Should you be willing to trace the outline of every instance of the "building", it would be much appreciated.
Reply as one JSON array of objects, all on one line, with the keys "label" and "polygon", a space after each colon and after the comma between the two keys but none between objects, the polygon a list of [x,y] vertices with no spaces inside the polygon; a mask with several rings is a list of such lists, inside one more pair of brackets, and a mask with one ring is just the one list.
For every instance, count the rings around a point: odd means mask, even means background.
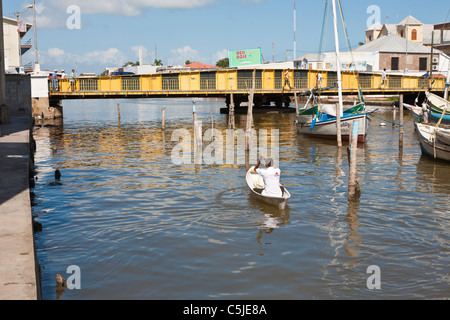
[{"label": "building", "polygon": [[[4,48],[5,58],[5,69],[7,73],[20,73],[20,67],[23,66],[22,56],[28,51],[32,48],[31,38],[28,40],[24,38],[29,30],[32,28],[32,24],[24,23],[20,26],[22,32],[18,32],[19,28],[19,24],[17,20],[5,17],[3,17]],[[28,67],[26,71],[30,71]]]},{"label": "building", "polygon": [[183,67],[185,68],[189,68],[191,71],[196,70],[205,70],[216,69],[220,69],[219,67],[206,64],[198,62],[194,62],[189,64],[188,64]]},{"label": "building", "polygon": [[[359,72],[380,72],[385,69],[392,73],[407,73],[418,75],[431,71],[435,73],[448,74],[450,59],[448,52],[450,48],[450,23],[431,25],[424,24],[412,16],[408,16],[398,24],[375,24],[365,31],[366,43],[350,52],[341,52],[339,58],[341,70],[346,71],[355,70]],[[294,66],[301,69],[336,70],[336,55],[333,51],[320,54],[308,54],[294,61]],[[431,44],[433,44],[433,57],[431,57]]]},{"label": "building", "polygon": [[[420,43],[419,41],[409,40],[396,35],[383,35],[374,40],[352,51],[355,57],[361,57],[361,53],[367,57],[372,57],[372,59],[367,59],[367,64],[371,66],[372,71],[380,71],[384,69],[394,72],[424,73],[428,71],[443,73],[447,73],[449,66],[449,57],[441,51],[436,49],[433,50],[433,57],[431,57],[431,48]],[[409,34],[413,33],[410,29]]]},{"label": "building", "polygon": [[[449,55],[450,37],[450,23],[430,24],[425,24],[414,17],[410,15],[397,24],[384,24],[376,23],[366,30],[366,44],[383,36],[395,35],[423,45],[431,47],[431,45]],[[443,47],[447,45],[447,49]]]}]

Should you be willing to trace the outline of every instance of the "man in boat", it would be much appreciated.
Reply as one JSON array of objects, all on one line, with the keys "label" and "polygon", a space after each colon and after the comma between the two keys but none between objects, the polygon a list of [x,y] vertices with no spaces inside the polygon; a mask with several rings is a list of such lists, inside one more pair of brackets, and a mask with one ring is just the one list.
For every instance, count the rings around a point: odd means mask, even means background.
[{"label": "man in boat", "polygon": [[[273,159],[261,157],[254,169],[256,173],[260,175],[263,179],[265,188],[263,190],[259,189],[255,189],[256,193],[262,191],[261,194],[265,196],[282,197],[282,191],[280,187],[280,180],[281,170],[274,166]],[[265,164],[265,168],[259,168],[260,164]]]}]

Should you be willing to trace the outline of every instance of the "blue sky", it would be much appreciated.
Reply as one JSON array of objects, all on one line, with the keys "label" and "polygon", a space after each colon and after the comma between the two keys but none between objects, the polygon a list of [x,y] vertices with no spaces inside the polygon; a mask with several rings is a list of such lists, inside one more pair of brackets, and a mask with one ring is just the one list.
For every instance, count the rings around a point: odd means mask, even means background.
[{"label": "blue sky", "polygon": [[[70,70],[76,66],[78,73],[85,72],[101,73],[107,67],[116,67],[128,61],[137,61],[140,47],[144,52],[144,63],[152,63],[156,57],[166,65],[183,65],[185,60],[197,61],[214,65],[220,59],[226,57],[228,50],[261,48],[264,61],[272,61],[272,53],[275,61],[279,61],[292,60],[294,44],[293,23],[294,0],[37,0],[39,58],[43,69],[61,69]],[[341,0],[352,49],[364,40],[367,22],[374,12],[366,13],[369,7],[375,5],[380,9],[381,22],[397,23],[410,14],[428,25],[450,20],[450,2],[446,0],[407,0],[385,1],[363,0]],[[318,51],[320,42],[325,0],[306,1],[297,0],[297,36],[296,57]],[[9,17],[15,17],[14,13],[32,2],[31,0],[3,0],[3,15]],[[80,9],[80,28],[68,29],[67,21],[74,22],[74,11],[67,11],[72,5]],[[333,32],[330,19],[327,35],[327,50],[333,50]],[[20,15],[32,24],[32,10],[25,10]],[[32,50],[23,57],[24,62],[34,62],[34,55]],[[342,50],[348,49],[341,31],[340,32]],[[33,30],[24,37],[33,39]]]}]

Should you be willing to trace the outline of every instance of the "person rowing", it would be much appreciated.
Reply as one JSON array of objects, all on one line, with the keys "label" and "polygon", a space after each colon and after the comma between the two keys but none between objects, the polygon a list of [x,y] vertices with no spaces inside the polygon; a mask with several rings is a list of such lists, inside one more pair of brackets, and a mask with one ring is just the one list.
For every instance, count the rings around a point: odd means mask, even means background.
[{"label": "person rowing", "polygon": [[[272,158],[266,158],[261,156],[256,165],[254,171],[261,176],[264,182],[264,190],[258,189],[259,190],[253,189],[259,193],[261,190],[261,194],[265,196],[276,197],[282,197],[282,191],[280,187],[280,182],[281,170],[275,166]],[[265,165],[265,168],[259,168],[261,164]]]}]

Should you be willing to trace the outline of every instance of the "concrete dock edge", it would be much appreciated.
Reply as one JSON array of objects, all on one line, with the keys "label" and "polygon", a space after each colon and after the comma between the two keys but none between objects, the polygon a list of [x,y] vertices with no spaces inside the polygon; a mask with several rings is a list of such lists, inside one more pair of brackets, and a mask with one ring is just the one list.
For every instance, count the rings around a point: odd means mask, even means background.
[{"label": "concrete dock edge", "polygon": [[12,116],[10,124],[0,125],[0,249],[0,300],[41,300],[40,273],[35,247],[30,196],[30,169],[33,164],[31,148],[31,137],[32,118],[25,116]]}]

